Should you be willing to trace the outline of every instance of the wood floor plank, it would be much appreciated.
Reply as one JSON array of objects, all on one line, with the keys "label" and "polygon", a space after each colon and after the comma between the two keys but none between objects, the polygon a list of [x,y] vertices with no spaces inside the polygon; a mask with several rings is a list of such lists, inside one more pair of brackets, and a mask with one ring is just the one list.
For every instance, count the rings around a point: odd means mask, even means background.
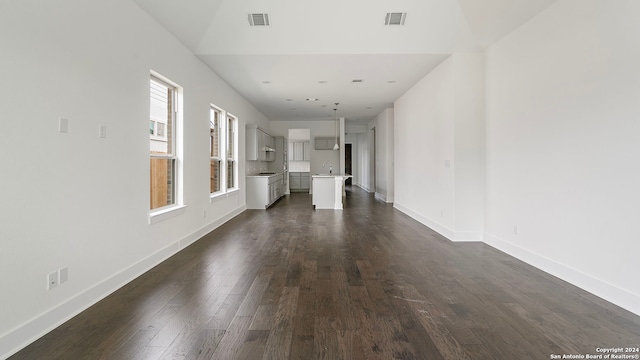
[{"label": "wood floor plank", "polygon": [[228,328],[225,332],[211,357],[213,359],[238,359],[237,354],[246,338],[248,329],[252,320],[252,317],[234,317]]},{"label": "wood floor plank", "polygon": [[273,272],[272,268],[265,268],[256,276],[253,282],[236,313],[236,316],[253,316],[255,313],[264,293],[268,286]]},{"label": "wood floor plank", "polygon": [[[315,359],[314,343],[314,339],[315,340],[313,335],[294,335],[292,338],[292,344],[291,348],[290,359]],[[315,324],[312,328],[315,330]]]},{"label": "wood floor plank", "polygon": [[288,359],[289,357],[293,332],[294,317],[296,312],[299,294],[299,287],[285,287],[276,312],[274,316],[274,320],[267,341],[262,359],[269,360]]},{"label": "wood floor plank", "polygon": [[359,333],[359,330],[343,330],[335,329],[336,338],[339,356],[337,358],[344,360],[361,360],[365,359],[364,351],[362,347],[362,344]]},{"label": "wood floor plank", "polygon": [[240,347],[235,358],[238,359],[258,359],[262,358],[270,332],[267,330],[248,330],[244,341]]},{"label": "wood floor plank", "polygon": [[331,360],[340,358],[340,351],[337,337],[335,329],[332,326],[332,320],[329,318],[324,316],[316,317],[314,329],[315,329],[313,340],[314,338],[314,359],[321,360]]}]

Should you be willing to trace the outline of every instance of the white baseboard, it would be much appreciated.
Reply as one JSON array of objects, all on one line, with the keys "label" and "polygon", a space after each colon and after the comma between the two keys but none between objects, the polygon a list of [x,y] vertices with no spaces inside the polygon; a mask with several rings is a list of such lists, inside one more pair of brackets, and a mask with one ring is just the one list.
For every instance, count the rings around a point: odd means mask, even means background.
[{"label": "white baseboard", "polygon": [[601,298],[625,309],[640,316],[640,295],[632,293],[613,285],[543,256],[535,253],[504,240],[498,238],[485,232],[484,237],[484,243],[497,249],[526,263],[576,286]]},{"label": "white baseboard", "polygon": [[395,208],[442,235],[448,239],[455,242],[479,242],[483,241],[482,231],[456,231],[413,211],[396,202],[394,205]]},{"label": "white baseboard", "polygon": [[178,252],[244,211],[245,207],[243,206],[226,214],[222,217],[181,239],[176,241],[164,248],[159,250],[147,257],[115,274],[109,278],[87,289],[66,301],[20,326],[0,336],[0,359],[7,358],[101,300]]},{"label": "white baseboard", "polygon": [[356,186],[367,192],[367,193],[371,193],[372,191],[367,187],[361,184],[355,184],[355,186]]},{"label": "white baseboard", "polygon": [[375,192],[375,198],[386,203],[393,203],[394,201],[393,197],[389,197],[386,195],[381,193]]},{"label": "white baseboard", "polygon": [[558,262],[520,247],[512,243],[505,241],[487,233],[454,231],[395,202],[394,207],[417,221],[430,228],[452,241],[460,242],[467,241],[480,241],[543,271],[559,278],[635,314],[640,315],[640,295],[632,293]]}]

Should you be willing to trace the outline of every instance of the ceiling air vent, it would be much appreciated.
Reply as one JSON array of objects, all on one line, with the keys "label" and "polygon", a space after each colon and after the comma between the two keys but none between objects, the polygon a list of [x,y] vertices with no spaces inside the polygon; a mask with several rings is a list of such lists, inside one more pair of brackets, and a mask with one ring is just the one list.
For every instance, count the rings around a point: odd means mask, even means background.
[{"label": "ceiling air vent", "polygon": [[269,17],[269,15],[265,13],[253,13],[248,15],[248,19],[250,24],[250,26],[270,26]]},{"label": "ceiling air vent", "polygon": [[385,25],[404,25],[407,13],[401,13],[397,12],[399,13],[387,13],[385,19]]}]

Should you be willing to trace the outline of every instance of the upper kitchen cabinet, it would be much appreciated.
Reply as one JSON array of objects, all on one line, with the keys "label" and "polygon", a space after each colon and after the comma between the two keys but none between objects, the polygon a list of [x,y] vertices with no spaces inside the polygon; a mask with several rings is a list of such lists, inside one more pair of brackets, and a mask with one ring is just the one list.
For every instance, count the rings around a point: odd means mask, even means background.
[{"label": "upper kitchen cabinet", "polygon": [[[332,137],[316,137],[314,140],[316,150],[333,150],[336,139]],[[339,141],[339,137],[337,140]]]},{"label": "upper kitchen cabinet", "polygon": [[289,142],[289,161],[310,161],[310,142]]},{"label": "upper kitchen cabinet", "polygon": [[257,127],[257,125],[250,124],[246,126],[246,156],[247,160],[268,161],[275,161],[275,139],[263,130]]}]

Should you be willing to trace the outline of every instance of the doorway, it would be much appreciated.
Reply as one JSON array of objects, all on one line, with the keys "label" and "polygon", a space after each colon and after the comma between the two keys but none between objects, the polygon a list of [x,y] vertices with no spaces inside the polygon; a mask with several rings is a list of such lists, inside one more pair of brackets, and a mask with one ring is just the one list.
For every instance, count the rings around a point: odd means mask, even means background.
[{"label": "doorway", "polygon": [[[345,173],[348,174],[353,175],[352,168],[352,144],[348,143],[349,144],[345,144]],[[352,178],[348,178],[345,182],[345,185],[352,185]]]}]

